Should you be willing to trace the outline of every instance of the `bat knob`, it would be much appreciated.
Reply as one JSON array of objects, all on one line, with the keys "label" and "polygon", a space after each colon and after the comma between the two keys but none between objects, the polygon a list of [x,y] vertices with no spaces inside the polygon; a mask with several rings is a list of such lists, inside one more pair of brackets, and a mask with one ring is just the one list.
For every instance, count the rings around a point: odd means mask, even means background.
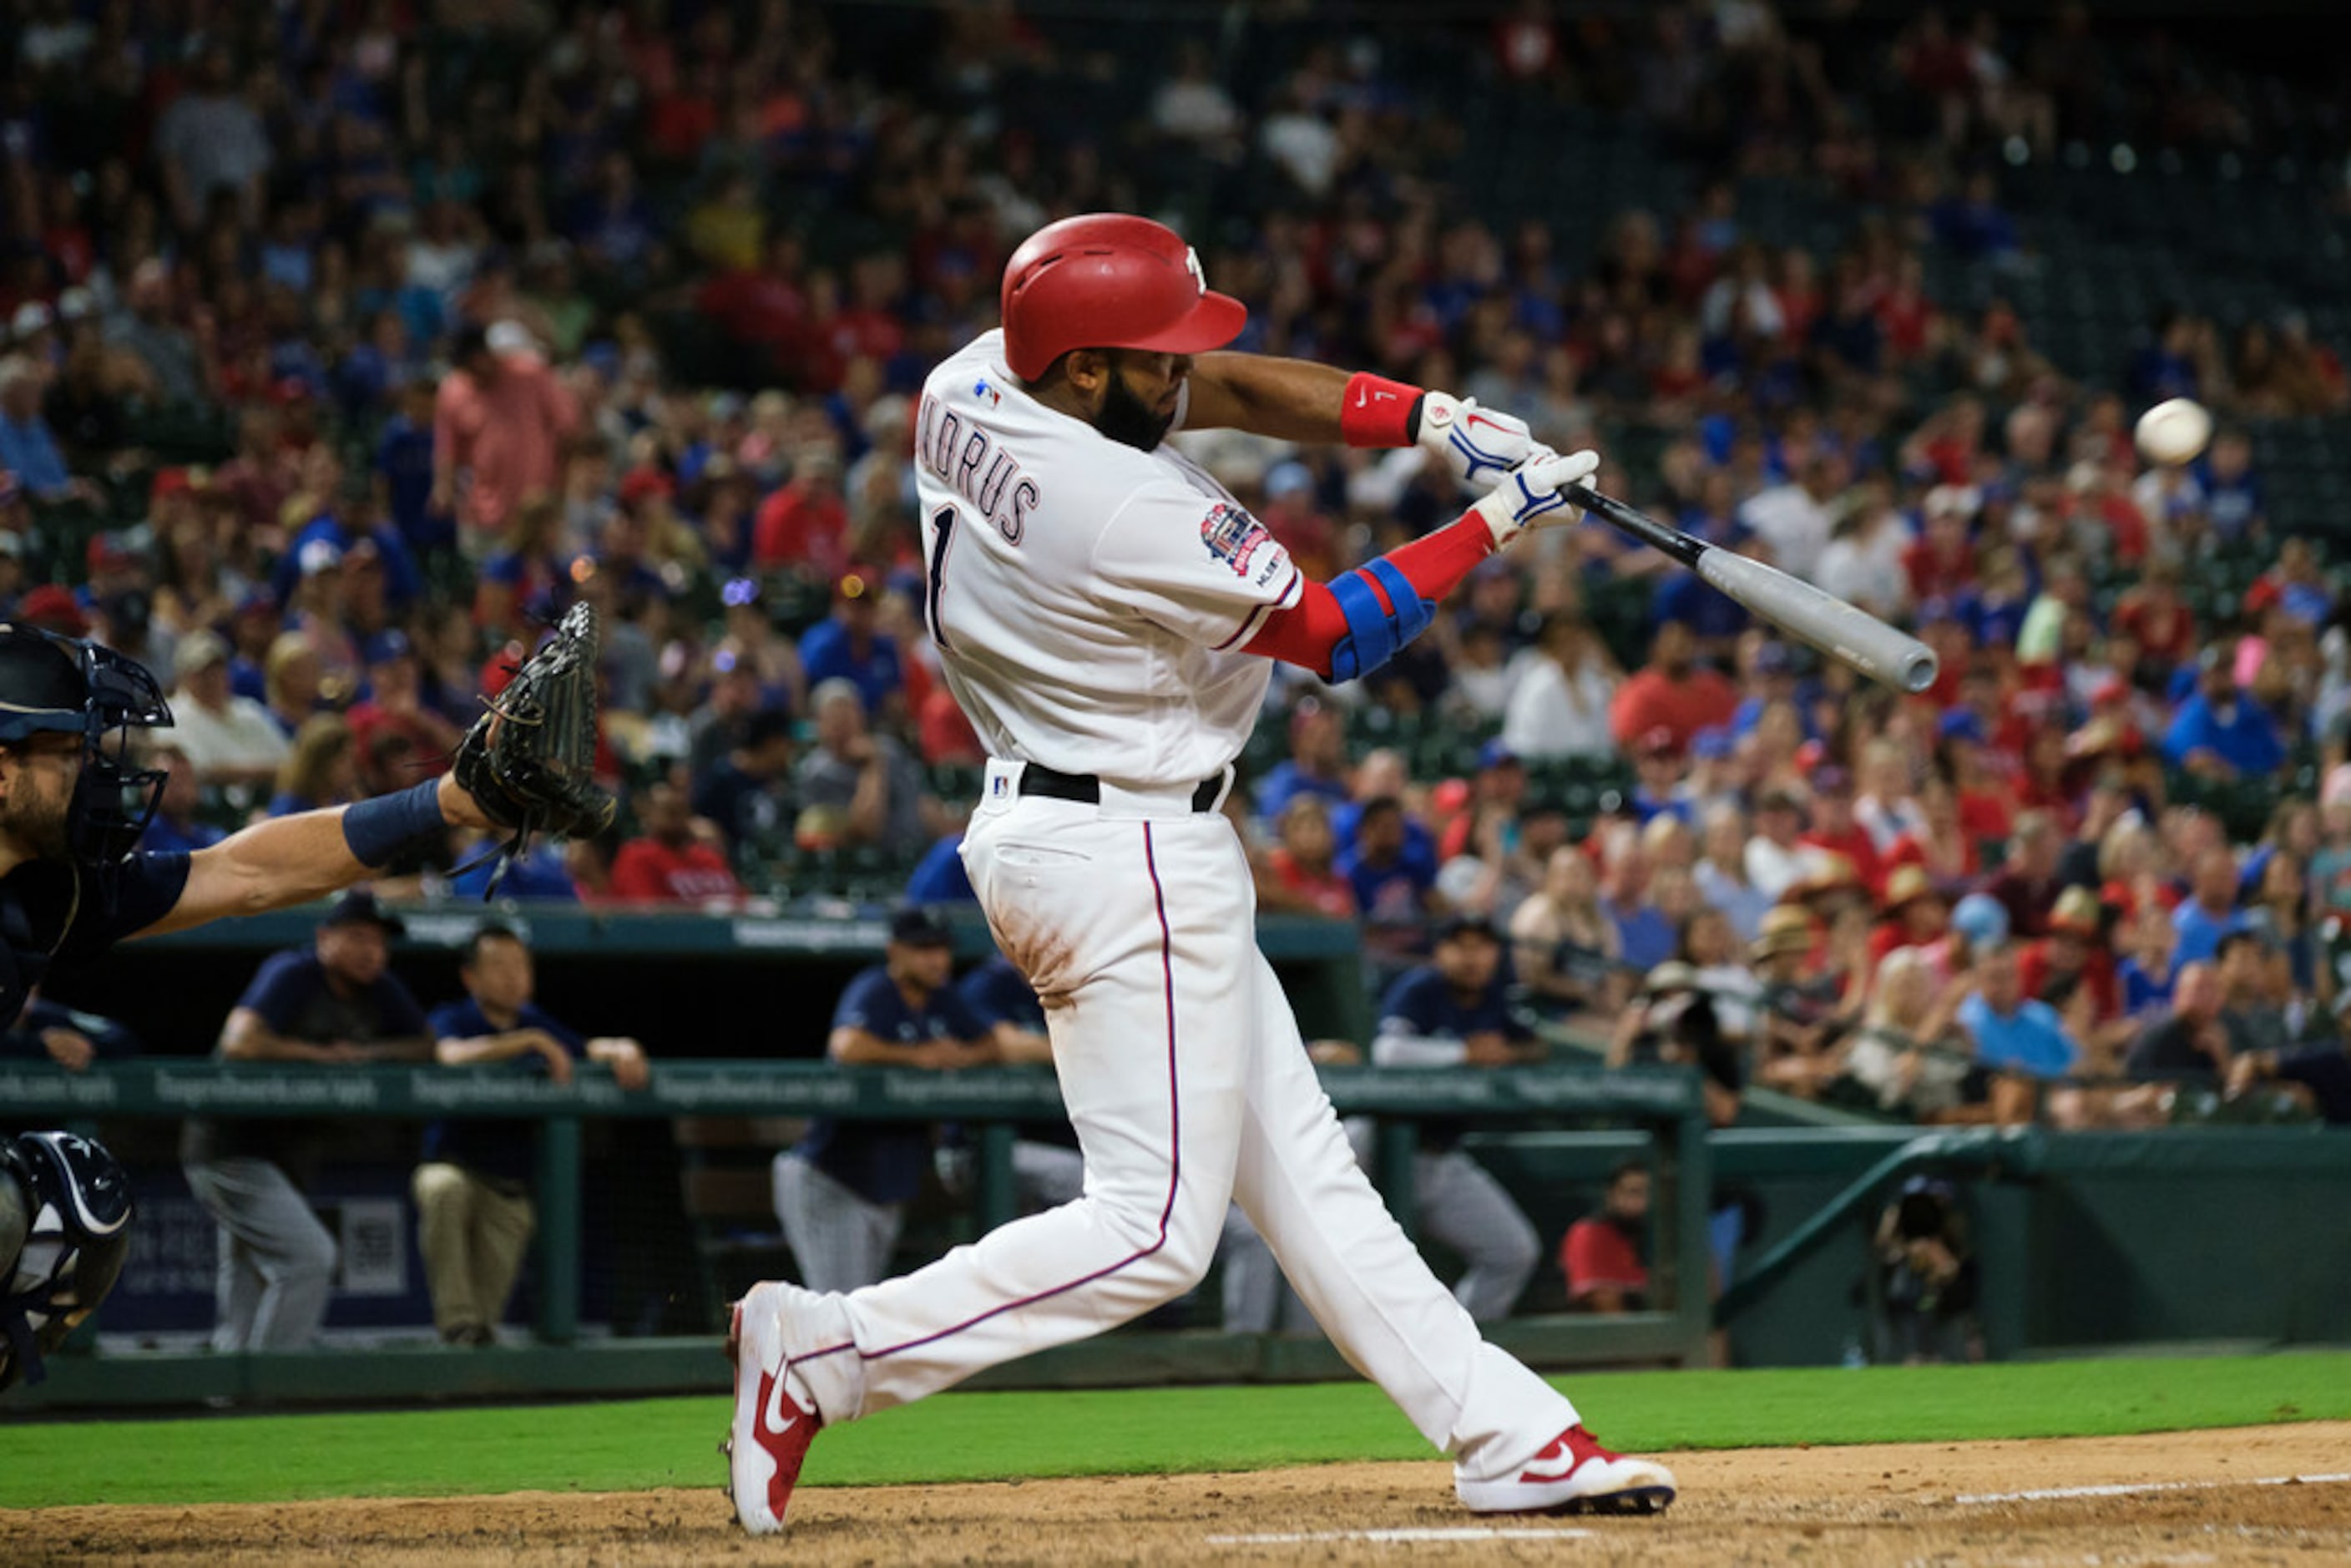
[{"label": "bat knob", "polygon": [[1932,651],[1921,646],[1906,660],[1896,675],[1903,688],[1912,695],[1923,694],[1934,685],[1939,672],[1938,659]]}]

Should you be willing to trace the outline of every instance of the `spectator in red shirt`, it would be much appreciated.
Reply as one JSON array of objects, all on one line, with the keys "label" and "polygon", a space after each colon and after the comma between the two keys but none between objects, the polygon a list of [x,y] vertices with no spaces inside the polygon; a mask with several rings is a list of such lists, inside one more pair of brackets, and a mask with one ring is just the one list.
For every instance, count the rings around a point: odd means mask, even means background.
[{"label": "spectator in red shirt", "polygon": [[544,361],[493,340],[508,323],[495,329],[469,326],[459,333],[452,354],[453,372],[444,380],[435,396],[434,482],[428,509],[437,514],[455,509],[470,555],[486,552],[525,499],[557,489],[560,445],[579,423],[571,396]]},{"label": "spectator in red shirt", "polygon": [[1970,529],[1980,495],[1971,486],[1939,485],[1928,491],[1922,507],[1924,528],[1921,537],[1906,549],[1903,559],[1914,603],[1956,596],[1975,583],[1977,564]]},{"label": "spectator in red shirt", "polygon": [[1629,752],[1638,738],[1661,727],[1671,733],[1676,748],[1686,753],[1699,730],[1729,725],[1739,706],[1739,692],[1722,674],[1696,664],[1697,640],[1691,627],[1679,620],[1668,620],[1659,625],[1653,643],[1651,662],[1626,679],[1611,704],[1610,727],[1620,746]]},{"label": "spectator in red shirt", "polygon": [[1928,947],[1941,939],[1949,929],[1949,915],[1944,897],[1921,866],[1911,864],[1896,867],[1887,878],[1882,910],[1884,917],[1873,932],[1868,945],[1873,967],[1891,953],[1906,947]]},{"label": "spectator in red shirt", "polygon": [[2006,860],[2001,870],[1986,890],[2009,911],[2011,936],[2019,940],[2041,937],[2049,931],[2049,917],[2062,890],[2057,873],[2065,841],[2054,819],[2040,811],[2025,811],[2017,817]]},{"label": "spectator in red shirt", "polygon": [[812,328],[810,302],[799,280],[802,265],[800,242],[795,235],[784,234],[768,241],[763,266],[756,269],[723,271],[713,276],[695,294],[695,308],[710,319],[727,340],[766,351],[770,372],[788,380],[799,380],[800,363],[809,351]]},{"label": "spectator in red shirt", "polygon": [[1351,918],[1356,911],[1353,884],[1335,871],[1337,841],[1331,821],[1328,802],[1313,793],[1294,794],[1278,819],[1278,842],[1268,853],[1259,880],[1259,902],[1261,909]]},{"label": "spectator in red shirt", "polygon": [[1938,770],[1950,777],[1956,791],[1959,826],[1968,838],[1979,843],[2006,840],[2012,830],[2017,808],[2014,787],[1993,767],[1987,733],[1979,716],[1971,709],[1961,708],[1944,714],[1938,722]]},{"label": "spectator in red shirt", "polygon": [[[2113,612],[2113,631],[2129,636],[2137,644],[2140,667],[2159,670],[2168,680],[2170,673],[2191,660],[2197,650],[2198,635],[2193,615],[2179,594],[2177,569],[2166,562],[2148,562],[2139,582],[2121,594]],[[2133,672],[2122,671],[2126,679]]]},{"label": "spectator in red shirt", "polygon": [[850,514],[841,486],[841,466],[838,455],[829,447],[816,445],[803,449],[794,459],[792,477],[759,505],[753,525],[752,562],[759,570],[789,565],[812,580],[830,580],[845,570],[849,560]]},{"label": "spectator in red shirt", "polygon": [[1275,465],[1265,479],[1265,504],[1259,519],[1290,554],[1301,571],[1313,580],[1323,580],[1339,571],[1338,528],[1317,506],[1312,474],[1303,464],[1292,461]]},{"label": "spectator in red shirt", "polygon": [[1890,887],[1892,873],[1907,865],[1923,869],[1931,883],[1948,897],[1957,897],[1973,884],[1982,871],[1979,840],[1968,832],[1961,818],[1958,790],[1939,767],[1921,783],[1915,797],[1922,821],[1896,840],[1886,855]]},{"label": "spectator in red shirt", "polygon": [[444,773],[462,735],[455,725],[421,702],[420,663],[408,636],[397,629],[389,629],[368,639],[361,651],[370,696],[351,708],[347,716],[362,758],[375,755],[381,737],[397,735],[408,742],[411,759],[406,776],[371,780],[380,791],[406,787],[423,778]]},{"label": "spectator in red shirt", "polygon": [[[977,765],[985,761],[986,750],[972,725],[945,684],[933,684],[917,707],[918,741],[925,763],[931,765]],[[918,663],[909,669],[921,668]]]},{"label": "spectator in red shirt", "polygon": [[2026,995],[2048,1003],[2074,1022],[2074,1011],[2087,996],[2090,1024],[2114,1019],[2120,1008],[2113,956],[2105,945],[2103,910],[2097,894],[2086,887],[2068,887],[2057,899],[2046,921],[2046,936],[2022,947],[2018,972]]},{"label": "spectator in red shirt", "polygon": [[640,814],[644,834],[622,844],[613,862],[610,881],[610,894],[615,902],[694,904],[740,897],[742,890],[724,853],[692,816],[685,795],[676,785],[664,780],[652,785],[643,794]]},{"label": "spectator in red shirt", "polygon": [[2067,477],[2071,517],[2087,520],[2106,537],[2113,558],[2123,564],[2137,566],[2147,557],[2149,529],[2147,518],[2131,494],[2133,461],[2126,452],[2101,462],[2086,461],[2077,464]]},{"label": "spectator in red shirt", "polygon": [[1572,1307],[1598,1313],[1621,1313],[1646,1308],[1649,1277],[1644,1259],[1650,1198],[1650,1176],[1638,1160],[1626,1160],[1613,1171],[1601,1210],[1572,1224],[1562,1240],[1560,1256]]},{"label": "spectator in red shirt", "polygon": [[1801,843],[1844,856],[1874,899],[1885,892],[1887,868],[1873,839],[1855,816],[1854,782],[1844,768],[1832,764],[1818,768],[1812,778],[1811,829],[1801,836]]}]

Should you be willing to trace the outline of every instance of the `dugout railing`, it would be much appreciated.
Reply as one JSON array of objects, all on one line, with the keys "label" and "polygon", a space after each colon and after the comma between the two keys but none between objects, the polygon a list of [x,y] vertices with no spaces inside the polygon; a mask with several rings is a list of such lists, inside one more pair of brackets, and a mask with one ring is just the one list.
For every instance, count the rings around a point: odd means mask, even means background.
[{"label": "dugout railing", "polygon": [[[490,1354],[402,1349],[370,1354],[226,1355],[137,1353],[57,1357],[48,1384],[10,1397],[13,1406],[64,1407],[253,1399],[346,1401],[406,1397],[618,1392],[707,1386],[721,1377],[709,1338],[581,1339],[583,1124],[594,1119],[674,1119],[724,1115],[959,1122],[976,1130],[975,1220],[985,1229],[1014,1217],[1011,1152],[1018,1125],[1060,1117],[1058,1089],[1046,1069],[994,1068],[948,1074],[801,1062],[659,1060],[648,1088],[623,1092],[601,1069],[583,1068],[568,1085],[496,1070],[429,1066],[344,1068],[140,1059],[74,1073],[41,1063],[0,1067],[0,1107],[10,1123],[70,1124],[92,1129],[198,1115],[390,1121],[479,1117],[528,1121],[537,1141],[536,1345]],[[1322,1082],[1340,1113],[1374,1118],[1374,1176],[1409,1229],[1414,1162],[1422,1121],[1468,1122],[1489,1129],[1573,1125],[1643,1131],[1656,1179],[1652,1259],[1654,1310],[1606,1317],[1541,1315],[1497,1325],[1496,1338],[1537,1365],[1703,1361],[1709,1322],[1706,1217],[1710,1178],[1704,1104],[1694,1075],[1683,1070],[1600,1071],[1570,1064],[1439,1075],[1360,1066],[1324,1069]],[[997,1372],[987,1382],[1057,1385],[1346,1376],[1344,1365],[1326,1341],[1130,1331],[1044,1354]]]}]

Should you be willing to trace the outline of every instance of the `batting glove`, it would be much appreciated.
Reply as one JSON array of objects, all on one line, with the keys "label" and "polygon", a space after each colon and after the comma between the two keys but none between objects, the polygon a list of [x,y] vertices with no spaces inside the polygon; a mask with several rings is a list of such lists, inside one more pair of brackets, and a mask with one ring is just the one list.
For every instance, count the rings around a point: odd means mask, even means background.
[{"label": "batting glove", "polygon": [[1502,548],[1528,528],[1572,524],[1581,518],[1582,511],[1559,492],[1562,486],[1588,482],[1601,465],[1597,454],[1587,449],[1562,456],[1538,444],[1527,460],[1503,476],[1499,483],[1471,509],[1490,528],[1497,549]]},{"label": "batting glove", "polygon": [[1443,392],[1428,392],[1422,399],[1416,444],[1445,462],[1461,485],[1482,491],[1493,488],[1506,473],[1526,461],[1537,448],[1525,422],[1512,415],[1479,407],[1474,399],[1459,400]]}]

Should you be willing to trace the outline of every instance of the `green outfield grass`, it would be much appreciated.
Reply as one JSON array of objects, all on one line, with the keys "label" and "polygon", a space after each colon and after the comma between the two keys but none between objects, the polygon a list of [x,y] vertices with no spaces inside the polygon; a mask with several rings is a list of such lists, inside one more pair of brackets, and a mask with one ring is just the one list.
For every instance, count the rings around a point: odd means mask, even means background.
[{"label": "green outfield grass", "polygon": [[[714,1449],[727,1419],[723,1397],[383,1413],[0,1425],[0,1506],[279,1500],[326,1497],[490,1493],[523,1490],[597,1491],[721,1484],[723,1467]],[[1908,1369],[1606,1373],[1561,1379],[1604,1441],[1636,1450],[2114,1434],[2351,1416],[2351,1354],[2301,1354],[2225,1358],[2116,1360]],[[811,1485],[843,1485],[1252,1469],[1328,1461],[1432,1458],[1399,1413],[1372,1386],[1353,1384],[1086,1392],[951,1394],[828,1433],[813,1448],[805,1478]]]}]

